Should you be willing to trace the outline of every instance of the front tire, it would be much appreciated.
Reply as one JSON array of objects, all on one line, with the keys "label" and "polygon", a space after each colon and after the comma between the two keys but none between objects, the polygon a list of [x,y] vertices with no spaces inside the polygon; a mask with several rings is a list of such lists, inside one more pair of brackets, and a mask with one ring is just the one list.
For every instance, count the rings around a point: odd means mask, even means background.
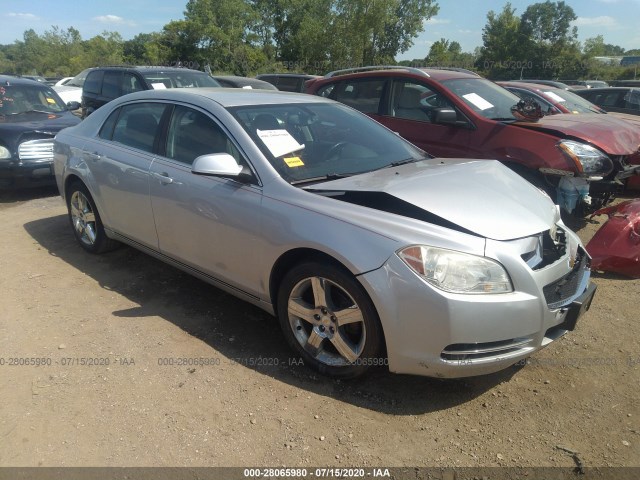
[{"label": "front tire", "polygon": [[67,190],[66,196],[69,218],[76,239],[82,248],[88,252],[96,254],[105,252],[113,249],[117,247],[119,243],[107,237],[98,211],[91,195],[84,184],[76,181],[71,184]]},{"label": "front tire", "polygon": [[294,267],[284,278],[279,289],[278,302],[278,317],[285,337],[292,348],[300,354],[305,363],[321,373],[336,378],[348,378],[362,375],[371,365],[382,365],[386,363],[380,356],[382,351],[382,331],[377,313],[366,292],[354,277],[347,271],[332,265],[310,262]]}]

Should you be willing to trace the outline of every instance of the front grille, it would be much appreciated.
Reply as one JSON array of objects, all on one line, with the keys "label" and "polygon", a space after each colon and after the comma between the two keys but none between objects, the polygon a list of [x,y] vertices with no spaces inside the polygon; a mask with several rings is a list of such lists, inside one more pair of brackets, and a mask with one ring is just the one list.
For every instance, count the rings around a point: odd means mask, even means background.
[{"label": "front grille", "polygon": [[441,358],[447,361],[484,360],[498,357],[503,357],[515,353],[522,353],[531,347],[532,338],[524,337],[499,341],[479,343],[475,343],[453,344],[446,347],[441,353]]},{"label": "front grille", "polygon": [[584,281],[589,269],[589,258],[585,251],[580,247],[576,255],[575,263],[571,271],[567,274],[554,282],[547,285],[543,288],[544,297],[550,309],[556,309],[568,305],[583,292],[579,291],[584,285]]},{"label": "front grille", "polygon": [[46,139],[41,139],[25,141],[20,144],[18,152],[19,159],[22,161],[53,161],[54,156],[53,153],[53,139],[48,138]]}]

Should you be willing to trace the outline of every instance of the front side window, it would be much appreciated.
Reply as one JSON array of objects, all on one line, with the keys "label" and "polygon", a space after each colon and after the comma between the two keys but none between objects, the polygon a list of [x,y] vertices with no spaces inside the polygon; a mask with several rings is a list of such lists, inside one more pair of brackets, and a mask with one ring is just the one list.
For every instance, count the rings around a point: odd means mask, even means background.
[{"label": "front side window", "polygon": [[423,84],[402,80],[398,80],[394,82],[391,114],[395,117],[426,122],[432,122],[435,117],[435,112],[441,108],[453,109],[452,105],[442,94]]},{"label": "front side window", "polygon": [[211,118],[199,111],[182,106],[176,106],[170,120],[166,143],[166,151],[165,156],[183,163],[191,165],[196,158],[202,155],[220,153],[230,153],[238,163],[243,163],[239,153],[229,138]]},{"label": "front side window", "polygon": [[104,75],[102,90],[101,94],[106,97],[113,99],[121,96],[122,88],[122,71],[107,71]]},{"label": "front side window", "polygon": [[292,183],[310,181],[327,177],[347,176],[379,169],[400,162],[429,158],[426,154],[386,128],[369,118],[342,105],[334,103],[311,103],[233,107],[229,110],[261,150],[267,159],[283,178]]},{"label": "front side window", "polygon": [[625,103],[624,108],[636,110],[640,110],[640,90],[631,90],[626,93],[623,99]]},{"label": "front side window", "polygon": [[95,94],[100,94],[102,81],[104,74],[104,70],[95,70],[89,72],[87,76],[83,85],[83,92]]},{"label": "front side window", "polygon": [[[113,129],[112,138],[113,141],[151,153],[154,151],[154,145],[161,117],[166,107],[162,104],[156,103],[136,103],[123,106],[119,109],[119,113]],[[105,123],[102,130],[108,131],[107,127],[114,114],[112,114]]]}]

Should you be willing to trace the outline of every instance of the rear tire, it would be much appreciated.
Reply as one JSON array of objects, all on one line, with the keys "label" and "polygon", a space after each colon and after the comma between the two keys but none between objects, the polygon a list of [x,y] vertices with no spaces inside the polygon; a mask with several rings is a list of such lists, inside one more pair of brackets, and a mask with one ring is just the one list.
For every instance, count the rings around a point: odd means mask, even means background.
[{"label": "rear tire", "polygon": [[88,252],[96,254],[102,253],[117,248],[120,243],[107,237],[98,211],[91,195],[86,187],[83,183],[77,181],[68,186],[66,195],[69,218],[76,239],[82,248]]}]

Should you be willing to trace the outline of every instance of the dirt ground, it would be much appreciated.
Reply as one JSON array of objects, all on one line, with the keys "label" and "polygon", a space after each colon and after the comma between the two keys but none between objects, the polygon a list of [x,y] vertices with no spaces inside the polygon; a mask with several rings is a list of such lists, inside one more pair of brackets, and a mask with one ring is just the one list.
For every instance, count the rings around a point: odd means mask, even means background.
[{"label": "dirt ground", "polygon": [[[381,369],[355,381],[333,381],[317,375],[295,362],[273,317],[127,246],[102,256],[91,256],[76,246],[63,205],[55,189],[0,195],[0,466],[444,466],[575,466],[577,459],[585,466],[640,466],[640,281],[595,273],[598,290],[591,310],[578,322],[578,328],[531,358],[530,363],[491,376],[449,381],[391,374]],[[206,359],[208,365],[163,365],[172,359]],[[589,223],[578,231],[585,242],[598,226]]]}]

